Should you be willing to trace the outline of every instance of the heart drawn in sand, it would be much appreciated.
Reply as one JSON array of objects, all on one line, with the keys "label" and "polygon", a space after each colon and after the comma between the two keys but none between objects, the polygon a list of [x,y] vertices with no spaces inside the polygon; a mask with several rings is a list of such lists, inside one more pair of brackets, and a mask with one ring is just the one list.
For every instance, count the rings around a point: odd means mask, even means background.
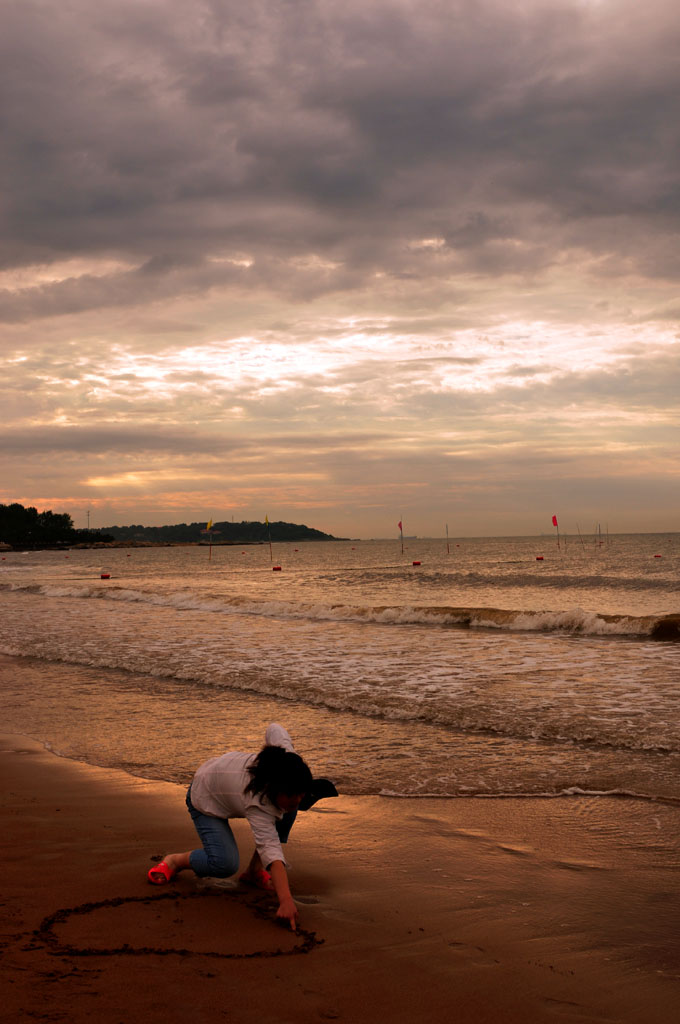
[{"label": "heart drawn in sand", "polygon": [[[323,943],[313,932],[298,928],[296,933],[286,932],[287,940],[298,939],[292,946],[260,949],[247,948],[248,935],[255,930],[258,940],[274,939],[275,932],[271,928],[271,903],[266,897],[245,901],[236,894],[199,892],[179,893],[171,891],[147,896],[118,897],[58,910],[45,918],[33,936],[55,951],[68,956],[196,956],[220,959],[262,958],[305,954]],[[128,942],[116,943],[116,935],[123,937],[136,930],[157,939],[168,932],[176,934],[179,929],[193,941],[194,948],[170,948],[165,945],[134,945]],[[131,905],[148,908],[150,913],[141,917],[137,908],[134,921],[127,921],[115,912]],[[234,945],[238,939],[247,946],[239,950],[209,948],[228,942]],[[60,928],[77,933],[70,942],[57,933]],[[228,917],[223,905],[217,905],[226,898],[233,902]],[[269,923],[270,928],[263,930],[253,922],[253,918]],[[102,935],[106,936],[109,946],[98,945]],[[243,919],[239,927],[239,914]],[[280,931],[276,940],[281,941]]]}]

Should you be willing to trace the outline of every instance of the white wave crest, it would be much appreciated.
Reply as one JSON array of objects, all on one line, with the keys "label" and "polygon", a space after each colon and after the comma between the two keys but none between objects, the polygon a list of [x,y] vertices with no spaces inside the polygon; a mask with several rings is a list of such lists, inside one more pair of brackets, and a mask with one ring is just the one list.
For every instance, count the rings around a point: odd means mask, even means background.
[{"label": "white wave crest", "polygon": [[493,613],[474,615],[471,621],[472,625],[496,628],[510,628],[521,631],[561,632],[578,633],[589,635],[645,635],[651,633],[655,619],[626,616],[604,616],[578,608],[557,611],[514,612],[510,620],[497,621]]}]

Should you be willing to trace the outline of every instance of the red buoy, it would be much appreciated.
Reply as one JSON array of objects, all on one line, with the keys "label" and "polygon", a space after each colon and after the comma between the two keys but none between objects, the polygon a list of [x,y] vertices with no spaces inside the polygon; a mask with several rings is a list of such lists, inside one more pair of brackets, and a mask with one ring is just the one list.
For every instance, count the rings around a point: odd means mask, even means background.
[{"label": "red buoy", "polygon": [[413,561],[412,564],[414,566],[419,566],[421,565],[421,561]]},{"label": "red buoy", "polygon": [[536,560],[539,561],[540,561],[544,560],[544,556],[536,556]]},{"label": "red buoy", "polygon": [[110,579],[110,574],[108,573],[102,573],[101,572],[100,577],[102,580],[109,579]]},{"label": "red buoy", "polygon": [[277,565],[278,566],[273,566],[273,571],[281,571],[281,566]]},{"label": "red buoy", "polygon": [[654,557],[657,558],[662,558],[662,555],[660,554],[655,554]]}]

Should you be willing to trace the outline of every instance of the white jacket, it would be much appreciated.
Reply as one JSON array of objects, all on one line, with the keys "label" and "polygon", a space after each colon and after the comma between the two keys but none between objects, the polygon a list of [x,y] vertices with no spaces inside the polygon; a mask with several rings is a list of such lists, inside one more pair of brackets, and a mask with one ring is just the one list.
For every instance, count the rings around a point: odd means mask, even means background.
[{"label": "white jacket", "polygon": [[[248,771],[257,755],[252,753],[228,752],[203,763],[196,772],[191,785],[191,803],[197,811],[209,816],[226,819],[235,818],[246,818],[252,830],[257,851],[264,866],[268,867],[275,859],[287,864],[276,829],[276,820],[282,818],[283,812],[265,796],[244,792],[252,777]],[[265,744],[284,747],[288,751],[294,752],[291,736],[279,723],[271,723],[265,732]]]}]

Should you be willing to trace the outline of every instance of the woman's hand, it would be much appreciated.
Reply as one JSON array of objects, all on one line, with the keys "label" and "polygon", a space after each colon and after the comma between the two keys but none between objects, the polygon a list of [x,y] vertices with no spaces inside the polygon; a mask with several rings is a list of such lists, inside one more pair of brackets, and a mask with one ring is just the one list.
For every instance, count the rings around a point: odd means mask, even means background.
[{"label": "woman's hand", "polygon": [[277,919],[288,921],[292,930],[296,931],[298,911],[290,891],[285,864],[281,861],[273,861],[269,867],[271,874],[272,882],[279,900],[279,906],[276,915]]},{"label": "woman's hand", "polygon": [[297,926],[298,908],[290,895],[281,899],[276,915],[277,919],[284,920],[288,920],[292,931],[297,931]]}]

